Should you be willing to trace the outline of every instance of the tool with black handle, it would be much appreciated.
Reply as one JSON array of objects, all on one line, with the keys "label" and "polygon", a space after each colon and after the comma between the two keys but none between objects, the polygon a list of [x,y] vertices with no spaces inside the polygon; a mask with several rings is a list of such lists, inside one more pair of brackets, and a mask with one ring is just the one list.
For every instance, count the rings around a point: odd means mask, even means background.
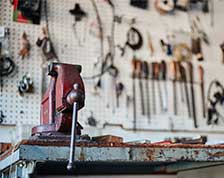
[{"label": "tool with black handle", "polygon": [[124,84],[120,82],[116,83],[115,89],[116,91],[116,106],[119,107],[120,105],[119,99],[122,94],[124,90]]},{"label": "tool with black handle", "polygon": [[136,83],[135,85],[136,80],[135,82],[137,75],[136,73],[137,69],[137,60],[134,58],[132,61],[132,82],[133,98],[133,129],[135,132],[137,128],[136,126],[137,122],[137,118],[136,105]]},{"label": "tool with black handle", "polygon": [[152,110],[153,108],[153,113],[155,116],[156,112],[156,103],[155,88],[155,77],[156,79],[155,74],[156,63],[154,61],[153,64],[152,62],[150,66],[151,68],[150,67],[151,73],[151,78],[152,84],[151,82],[152,86],[152,99],[153,105],[151,106],[153,106]]},{"label": "tool with black handle", "polygon": [[180,98],[182,103],[185,103],[184,92],[184,88],[183,81],[181,77],[180,64],[182,63],[180,61],[176,61],[176,73],[177,71],[176,75],[176,79],[178,82],[178,84],[180,88]]},{"label": "tool with black handle", "polygon": [[220,47],[222,51],[222,62],[224,65],[224,41],[220,46]]},{"label": "tool with black handle", "polygon": [[205,98],[204,83],[204,70],[202,66],[200,64],[198,68],[199,76],[200,83],[201,97],[202,105],[203,117],[206,118],[206,114],[205,103]]},{"label": "tool with black handle", "polygon": [[192,117],[191,110],[190,101],[188,87],[187,82],[187,78],[186,71],[183,65],[180,63],[180,69],[181,79],[183,82],[185,93],[187,108],[188,112],[188,116],[191,118]]},{"label": "tool with black handle", "polygon": [[142,64],[142,70],[145,81],[146,97],[146,102],[147,106],[146,110],[147,112],[147,116],[150,123],[151,116],[150,101],[149,86],[148,79],[149,81],[149,65],[145,60]]},{"label": "tool with black handle", "polygon": [[194,127],[197,128],[198,128],[197,120],[196,111],[195,98],[194,89],[194,85],[193,70],[193,66],[191,62],[186,63],[188,64],[189,75],[190,87],[191,95],[192,107],[192,111],[194,123]]},{"label": "tool with black handle", "polygon": [[144,100],[144,93],[142,79],[142,63],[139,59],[137,62],[137,75],[139,83],[140,94],[141,104],[141,111],[142,115],[145,115],[145,111]]}]

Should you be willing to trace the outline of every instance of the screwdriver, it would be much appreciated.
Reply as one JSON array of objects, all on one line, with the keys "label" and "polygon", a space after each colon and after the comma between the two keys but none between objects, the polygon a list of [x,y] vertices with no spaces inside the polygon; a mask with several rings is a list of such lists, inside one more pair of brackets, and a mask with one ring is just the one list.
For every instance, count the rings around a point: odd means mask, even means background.
[{"label": "screwdriver", "polygon": [[155,64],[156,66],[155,62],[152,62],[150,66],[151,66],[151,74],[152,88],[152,94],[153,108],[153,113],[155,116],[156,112],[156,105],[155,90]]},{"label": "screwdriver", "polygon": [[149,63],[148,65],[147,61],[144,61],[142,64],[142,71],[144,75],[145,82],[146,94],[146,98],[147,110],[147,114],[148,120],[150,123],[151,116],[150,105],[150,101],[149,86],[149,81],[148,83],[149,77]]},{"label": "screwdriver", "polygon": [[191,95],[192,107],[192,111],[194,123],[194,127],[197,128],[198,128],[197,121],[196,111],[195,102],[194,88],[194,84],[193,71],[193,66],[191,62],[188,62],[188,66],[189,74],[190,81]]},{"label": "screwdriver", "polygon": [[181,79],[183,82],[185,91],[186,101],[188,112],[188,116],[191,118],[192,117],[190,103],[188,88],[187,82],[187,78],[186,71],[183,65],[180,63],[180,69]]},{"label": "screwdriver", "polygon": [[173,60],[170,64],[171,80],[172,78],[173,88],[173,103],[174,115],[177,115],[177,95],[176,91],[177,93],[176,84],[176,62],[174,61]]},{"label": "screwdriver", "polygon": [[145,111],[144,100],[144,93],[142,79],[142,63],[139,59],[137,62],[137,72],[136,70],[139,82],[139,90],[140,88],[139,92],[140,90],[141,104],[141,111],[142,115],[145,115]]},{"label": "screwdriver", "polygon": [[206,117],[205,104],[205,98],[204,83],[204,70],[202,66],[200,64],[198,68],[199,74],[200,85],[201,93],[202,107],[203,115],[204,119]]},{"label": "screwdriver", "polygon": [[137,122],[136,119],[137,121],[136,108],[136,86],[135,82],[136,78],[137,62],[138,61],[134,58],[132,61],[132,82],[133,98],[133,129],[135,132],[137,128],[136,127]]},{"label": "screwdriver", "polygon": [[162,112],[164,110],[163,105],[162,91],[161,90],[160,82],[159,78],[160,80],[159,75],[160,71],[160,67],[158,63],[156,63],[154,64],[155,70],[155,78],[157,82],[158,92],[159,96],[159,100],[161,109]]},{"label": "screwdriver", "polygon": [[167,74],[167,68],[166,63],[163,59],[159,65],[160,65],[159,68],[160,68],[159,72],[160,70],[159,74],[160,72],[159,77],[161,81],[162,79],[164,86],[164,95],[163,104],[163,108],[164,112],[167,112],[168,110],[168,92],[166,80]]}]

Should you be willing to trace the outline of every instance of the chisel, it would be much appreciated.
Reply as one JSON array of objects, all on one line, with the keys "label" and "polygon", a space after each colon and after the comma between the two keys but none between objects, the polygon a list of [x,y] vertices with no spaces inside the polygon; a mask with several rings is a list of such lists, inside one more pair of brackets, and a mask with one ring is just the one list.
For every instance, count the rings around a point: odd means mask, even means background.
[{"label": "chisel", "polygon": [[203,113],[203,117],[206,118],[205,99],[204,83],[204,70],[202,66],[200,65],[198,68],[199,74],[200,86],[201,94],[202,108]]},{"label": "chisel", "polygon": [[194,85],[193,70],[193,66],[191,62],[188,62],[189,77],[190,81],[191,96],[192,106],[192,111],[194,123],[194,127],[197,128],[198,128],[197,121],[196,111],[195,100],[194,89]]},{"label": "chisel", "polygon": [[177,115],[177,95],[176,80],[177,76],[175,75],[177,74],[176,69],[176,63],[177,62],[173,61],[170,63],[171,77],[173,88],[173,105],[174,115]]},{"label": "chisel", "polygon": [[133,129],[135,132],[137,128],[136,127],[137,122],[136,119],[137,121],[136,108],[136,86],[135,82],[136,78],[137,62],[138,61],[134,58],[132,61],[132,82],[133,98]]},{"label": "chisel", "polygon": [[168,110],[168,92],[166,80],[167,78],[167,68],[166,63],[163,59],[160,64],[160,78],[163,82],[164,86],[164,95],[163,104],[163,108],[164,112],[167,112]]},{"label": "chisel", "polygon": [[144,115],[145,115],[145,111],[144,98],[144,93],[142,79],[142,61],[138,60],[137,63],[137,75],[139,83],[139,88],[141,103],[141,114]]},{"label": "chisel", "polygon": [[142,69],[144,76],[145,82],[146,96],[147,114],[148,120],[150,123],[151,115],[150,101],[149,86],[149,81],[148,83],[149,77],[149,65],[145,60],[142,64]]},{"label": "chisel", "polygon": [[152,84],[151,82],[152,86],[152,103],[153,109],[152,107],[154,116],[156,113],[156,105],[155,90],[155,64],[157,64],[153,62],[153,64],[152,62],[150,66],[151,74],[151,78]]},{"label": "chisel", "polygon": [[186,99],[187,108],[188,112],[188,116],[191,118],[192,117],[190,103],[188,88],[187,82],[187,78],[186,71],[183,65],[180,63],[180,68],[181,80],[183,81],[185,93]]}]

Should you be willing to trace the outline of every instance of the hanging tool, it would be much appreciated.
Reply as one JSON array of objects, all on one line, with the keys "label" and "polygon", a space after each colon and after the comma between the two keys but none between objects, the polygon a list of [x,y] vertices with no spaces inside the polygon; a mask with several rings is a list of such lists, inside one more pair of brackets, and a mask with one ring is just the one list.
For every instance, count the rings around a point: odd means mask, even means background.
[{"label": "hanging tool", "polygon": [[188,116],[191,118],[192,117],[191,110],[189,95],[188,86],[187,76],[185,68],[182,64],[181,62],[179,68],[180,69],[181,79],[183,82],[185,92],[186,104],[187,104]]},{"label": "hanging tool", "polygon": [[25,93],[32,93],[34,90],[34,86],[33,81],[29,75],[27,74],[25,74],[19,82],[18,87],[19,94],[22,96],[24,96]]},{"label": "hanging tool", "polygon": [[180,94],[181,102],[184,103],[185,102],[184,93],[184,88],[183,81],[181,77],[180,64],[182,63],[180,61],[176,61],[176,69],[177,75],[176,73],[177,78],[176,79],[178,82],[178,84],[180,88]]},{"label": "hanging tool", "polygon": [[139,83],[139,87],[141,102],[141,111],[142,115],[145,115],[145,111],[144,98],[144,93],[142,79],[143,74],[142,71],[142,63],[139,59],[137,62],[137,67],[136,71],[137,69],[136,73],[137,71],[137,76]]},{"label": "hanging tool", "polygon": [[42,29],[42,33],[43,37],[37,39],[36,45],[40,48],[41,48],[43,56],[44,56],[47,61],[52,60],[54,60],[59,61],[58,57],[55,51],[53,43],[51,39],[49,26],[48,15],[48,7],[47,0],[44,0],[43,5],[44,3],[44,15],[46,23],[46,27],[43,27]]},{"label": "hanging tool", "polygon": [[77,28],[78,22],[81,22],[83,18],[86,18],[87,17],[87,13],[82,9],[79,3],[75,3],[75,5],[73,9],[69,10],[70,14],[74,16],[74,24],[72,25],[74,32],[74,34],[77,40],[78,40],[78,44],[81,46],[82,45],[81,43],[80,34],[79,36],[77,32]]},{"label": "hanging tool", "polygon": [[116,83],[116,104],[118,108],[119,106],[119,98],[122,94],[124,90],[124,84],[120,82]]},{"label": "hanging tool", "polygon": [[21,43],[21,50],[19,51],[19,55],[21,58],[22,59],[26,58],[24,57],[28,57],[30,56],[30,52],[31,46],[26,33],[25,32],[22,34]]},{"label": "hanging tool", "polygon": [[[9,29],[4,27],[0,27],[0,63],[0,100],[2,100],[3,96],[3,78],[6,77],[10,76],[15,70],[16,66],[10,55],[11,55],[10,50],[9,41],[9,37],[10,33]],[[2,123],[3,122],[5,117],[6,117],[3,112],[2,108],[0,108],[0,123]],[[0,106],[1,107],[2,107],[1,103]],[[4,109],[4,106],[3,107]]]},{"label": "hanging tool", "polygon": [[198,128],[197,120],[196,109],[195,101],[194,86],[194,79],[193,75],[194,77],[193,70],[193,66],[191,62],[186,63],[188,64],[189,76],[190,85],[191,97],[192,111],[194,123],[194,127],[197,128]]},{"label": "hanging tool", "polygon": [[149,65],[147,61],[144,61],[142,64],[142,69],[143,77],[145,80],[146,97],[146,99],[147,109],[146,107],[148,120],[150,123],[151,115],[150,100],[149,85],[149,81],[148,83],[149,77]]},{"label": "hanging tool", "polygon": [[91,110],[90,115],[87,119],[86,125],[87,124],[92,127],[97,127],[98,122],[94,116],[93,111],[92,112]]},{"label": "hanging tool", "polygon": [[168,111],[168,92],[166,80],[167,80],[167,68],[166,63],[163,59],[159,65],[159,78],[162,82],[163,80],[164,88],[164,92],[163,107],[163,111],[166,112]]},{"label": "hanging tool", "polygon": [[155,62],[154,66],[155,70],[155,74],[154,78],[155,78],[157,84],[158,92],[159,99],[160,105],[159,103],[162,113],[164,110],[163,105],[164,105],[162,93],[160,83],[160,67],[159,63]]},{"label": "hanging tool", "polygon": [[151,76],[152,86],[152,103],[153,107],[152,108],[154,116],[156,113],[156,100],[155,85],[155,72],[156,68],[155,70],[156,66],[155,68],[156,63],[154,62],[153,61],[150,65]]},{"label": "hanging tool", "polygon": [[130,0],[130,4],[131,6],[143,9],[148,9],[148,0]]},{"label": "hanging tool", "polygon": [[143,45],[143,38],[139,30],[133,27],[131,27],[127,33],[127,40],[124,46],[125,47],[121,47],[119,44],[118,47],[121,51],[121,56],[124,56],[126,49],[126,47],[130,47],[133,51],[139,50]]},{"label": "hanging tool", "polygon": [[[14,16],[13,20],[19,22],[25,23],[30,21],[34,24],[40,24],[41,12],[41,0],[15,0],[13,1],[14,9]],[[17,15],[20,14],[22,15]]]},{"label": "hanging tool", "polygon": [[175,2],[175,9],[177,9],[183,11],[188,11],[190,3],[190,0],[177,0],[173,1]]},{"label": "hanging tool", "polygon": [[211,18],[210,22],[212,28],[214,25],[214,0],[210,0],[210,7],[211,5],[210,12],[210,20]]},{"label": "hanging tool", "polygon": [[49,74],[51,77],[50,85],[43,97],[41,105],[41,116],[40,121],[41,125],[32,128],[32,135],[38,137],[39,139],[43,138],[52,139],[58,138],[63,140],[69,137],[65,136],[71,132],[70,141],[70,151],[69,162],[67,167],[68,171],[74,168],[75,146],[76,140],[76,136],[80,136],[82,127],[77,121],[78,114],[78,110],[84,107],[85,95],[85,91],[83,82],[80,75],[81,71],[81,66],[77,65],[66,64],[58,63],[53,63],[49,65]]},{"label": "hanging tool", "polygon": [[174,115],[177,115],[177,107],[178,103],[177,98],[177,88],[176,84],[177,76],[177,68],[175,60],[174,62],[173,60],[170,64],[171,80],[172,80],[173,90],[173,105]]},{"label": "hanging tool", "polygon": [[160,41],[160,45],[163,51],[164,52],[169,56],[173,55],[172,45],[170,43],[166,43],[162,38]]},{"label": "hanging tool", "polygon": [[47,61],[56,59],[57,61],[58,59],[58,58],[56,54],[54,49],[53,44],[50,38],[49,39],[49,34],[47,28],[42,28],[43,36],[42,40],[41,38],[38,38],[38,39],[36,43],[37,46],[41,48],[43,55],[46,59]]},{"label": "hanging tool", "polygon": [[177,59],[179,61],[187,61],[191,59],[192,57],[192,55],[190,47],[185,43],[178,43],[180,44],[176,44],[173,49],[173,54],[176,60]]},{"label": "hanging tool", "polygon": [[4,115],[2,110],[0,110],[0,124],[2,124],[4,120],[4,118],[7,116]]},{"label": "hanging tool", "polygon": [[204,70],[202,66],[200,64],[198,68],[199,76],[200,83],[201,97],[202,105],[203,117],[206,118],[206,113],[205,102],[205,98],[204,83]]},{"label": "hanging tool", "polygon": [[104,59],[104,32],[101,18],[99,12],[97,5],[95,1],[96,0],[91,0],[92,5],[94,9],[96,15],[97,21],[98,26],[99,30],[100,46],[100,59],[102,63]]},{"label": "hanging tool", "polygon": [[148,41],[148,48],[150,51],[151,58],[153,56],[155,51],[152,40],[150,33],[148,31],[147,35]]},{"label": "hanging tool", "polygon": [[222,62],[224,65],[224,41],[220,46],[220,47],[222,51]]},{"label": "hanging tool", "polygon": [[155,3],[155,7],[157,11],[161,14],[166,14],[172,12],[174,9],[174,5],[175,5],[173,0],[156,0]]},{"label": "hanging tool", "polygon": [[198,38],[192,38],[192,53],[196,55],[196,59],[199,61],[203,61],[204,60],[201,48],[201,40],[198,36]]},{"label": "hanging tool", "polygon": [[137,113],[136,108],[137,110],[136,105],[136,83],[135,85],[136,81],[135,82],[137,75],[137,63],[138,63],[136,59],[134,58],[133,57],[132,64],[132,82],[133,98],[133,129],[135,132],[137,128],[136,124],[137,126]]},{"label": "hanging tool", "polygon": [[74,8],[70,10],[69,9],[70,14],[74,16],[75,20],[75,23],[80,21],[85,17],[87,16],[86,12],[81,8],[79,3],[75,3]]}]

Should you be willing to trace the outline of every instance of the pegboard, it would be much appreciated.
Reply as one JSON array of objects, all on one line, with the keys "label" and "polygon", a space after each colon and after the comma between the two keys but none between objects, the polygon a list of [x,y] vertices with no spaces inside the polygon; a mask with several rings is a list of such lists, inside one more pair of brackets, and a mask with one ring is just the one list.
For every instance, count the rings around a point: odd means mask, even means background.
[{"label": "pegboard", "polygon": [[[162,16],[154,9],[154,1],[150,1],[150,6],[149,10],[143,10],[131,7],[128,0],[119,1],[115,0],[115,14],[124,16],[126,19],[136,18],[137,22],[134,26],[139,29],[143,36],[144,44],[141,50],[134,52],[127,48],[125,55],[121,57],[119,49],[115,49],[115,65],[120,71],[117,81],[121,81],[125,85],[125,90],[119,100],[121,105],[116,108],[116,100],[114,86],[115,81],[110,75],[106,74],[102,77],[102,87],[98,94],[93,93],[93,87],[96,81],[94,80],[84,80],[86,91],[86,105],[84,109],[80,111],[79,120],[85,128],[91,128],[87,122],[87,118],[92,115],[97,121],[97,128],[94,127],[95,133],[104,133],[105,127],[105,123],[122,124],[125,129],[132,129],[133,125],[133,113],[132,102],[128,107],[126,103],[126,95],[132,97],[132,81],[131,74],[132,72],[131,61],[134,55],[140,59],[150,62],[165,59],[168,63],[171,59],[162,52],[159,42],[160,38],[166,38],[166,34],[175,33],[177,37],[180,31],[180,41],[186,38],[181,31],[190,32],[189,17],[197,15],[200,17],[203,28],[209,36],[210,42],[210,46],[203,45],[203,50],[205,61],[200,63],[193,59],[195,81],[198,81],[197,68],[199,64],[203,66],[205,70],[205,91],[207,91],[210,81],[216,78],[224,83],[224,80],[222,76],[224,67],[221,64],[222,55],[219,46],[223,39],[219,39],[223,34],[222,27],[222,7],[224,7],[224,2],[219,0],[215,0],[215,24],[212,28],[210,24],[210,14],[204,14],[198,11],[192,11],[190,15],[184,12],[179,11],[175,11],[175,14]],[[23,24],[12,22],[12,8],[8,0],[2,0],[0,6],[1,26],[9,27],[11,32],[10,38],[12,54],[18,67],[18,73],[12,77],[4,79],[4,96],[1,100],[4,109],[5,119],[4,124],[31,124],[35,125],[39,123],[39,118],[41,95],[42,81],[48,80],[46,76],[42,74],[42,69],[43,61],[39,49],[34,45],[41,31],[41,26],[46,23],[42,20],[42,25],[33,25]],[[79,64],[83,66],[82,77],[92,76],[100,71],[93,67],[100,58],[100,39],[92,33],[98,33],[96,16],[94,9],[90,0],[48,0],[48,6],[49,26],[52,39],[60,61],[66,63]],[[145,130],[175,130],[191,132],[197,130],[203,132],[222,132],[224,125],[221,121],[219,126],[206,126],[206,119],[202,118],[201,102],[199,86],[195,83],[195,90],[197,113],[197,117],[199,128],[195,129],[193,126],[193,118],[188,118],[186,105],[180,101],[180,87],[177,83],[178,109],[178,116],[174,116],[173,109],[172,82],[168,81],[166,82],[168,90],[168,113],[161,113],[160,108],[158,95],[157,82],[155,83],[156,91],[156,102],[157,114],[152,116],[149,124],[147,116],[141,116],[141,108],[138,81],[136,81],[137,105],[137,128]],[[107,37],[111,35],[112,13],[111,7],[104,0],[95,0],[102,20],[104,33],[104,55],[108,52],[109,48]],[[17,85],[19,81],[25,73],[29,73],[34,82],[35,92],[21,97],[17,92]],[[20,60],[17,58],[20,47],[20,39],[25,30],[32,45],[31,55],[28,59]],[[89,16],[76,24],[76,36],[73,29],[74,19],[69,13],[69,10],[73,8],[78,1]],[[126,32],[130,27],[129,23],[115,24],[115,45],[123,45],[126,40]],[[152,39],[155,50],[155,54],[151,56],[147,46],[147,33],[151,34]],[[152,93],[150,89],[151,107],[152,109]],[[153,85],[150,80],[149,86]],[[191,41],[188,35],[187,40]],[[162,87],[164,82],[160,82]]]},{"label": "pegboard", "polygon": [[[16,64],[16,70],[14,74],[8,77],[3,77],[3,91],[1,101],[1,108],[5,117],[3,123],[5,125],[15,125],[19,123],[24,124],[30,124],[34,125],[39,123],[38,119],[39,115],[41,92],[42,85],[41,82],[42,75],[41,66],[42,60],[38,54],[38,50],[35,46],[35,42],[40,30],[40,26],[26,25],[12,22],[12,7],[8,1],[0,1],[0,25],[9,28],[10,32],[10,50],[13,60]],[[21,97],[18,92],[17,87],[19,82],[25,74],[29,74],[34,82],[34,93],[25,95],[24,97]],[[21,47],[21,35],[26,32],[30,41],[32,42],[32,48],[31,52],[30,57],[23,60],[19,59],[18,53]]]}]

